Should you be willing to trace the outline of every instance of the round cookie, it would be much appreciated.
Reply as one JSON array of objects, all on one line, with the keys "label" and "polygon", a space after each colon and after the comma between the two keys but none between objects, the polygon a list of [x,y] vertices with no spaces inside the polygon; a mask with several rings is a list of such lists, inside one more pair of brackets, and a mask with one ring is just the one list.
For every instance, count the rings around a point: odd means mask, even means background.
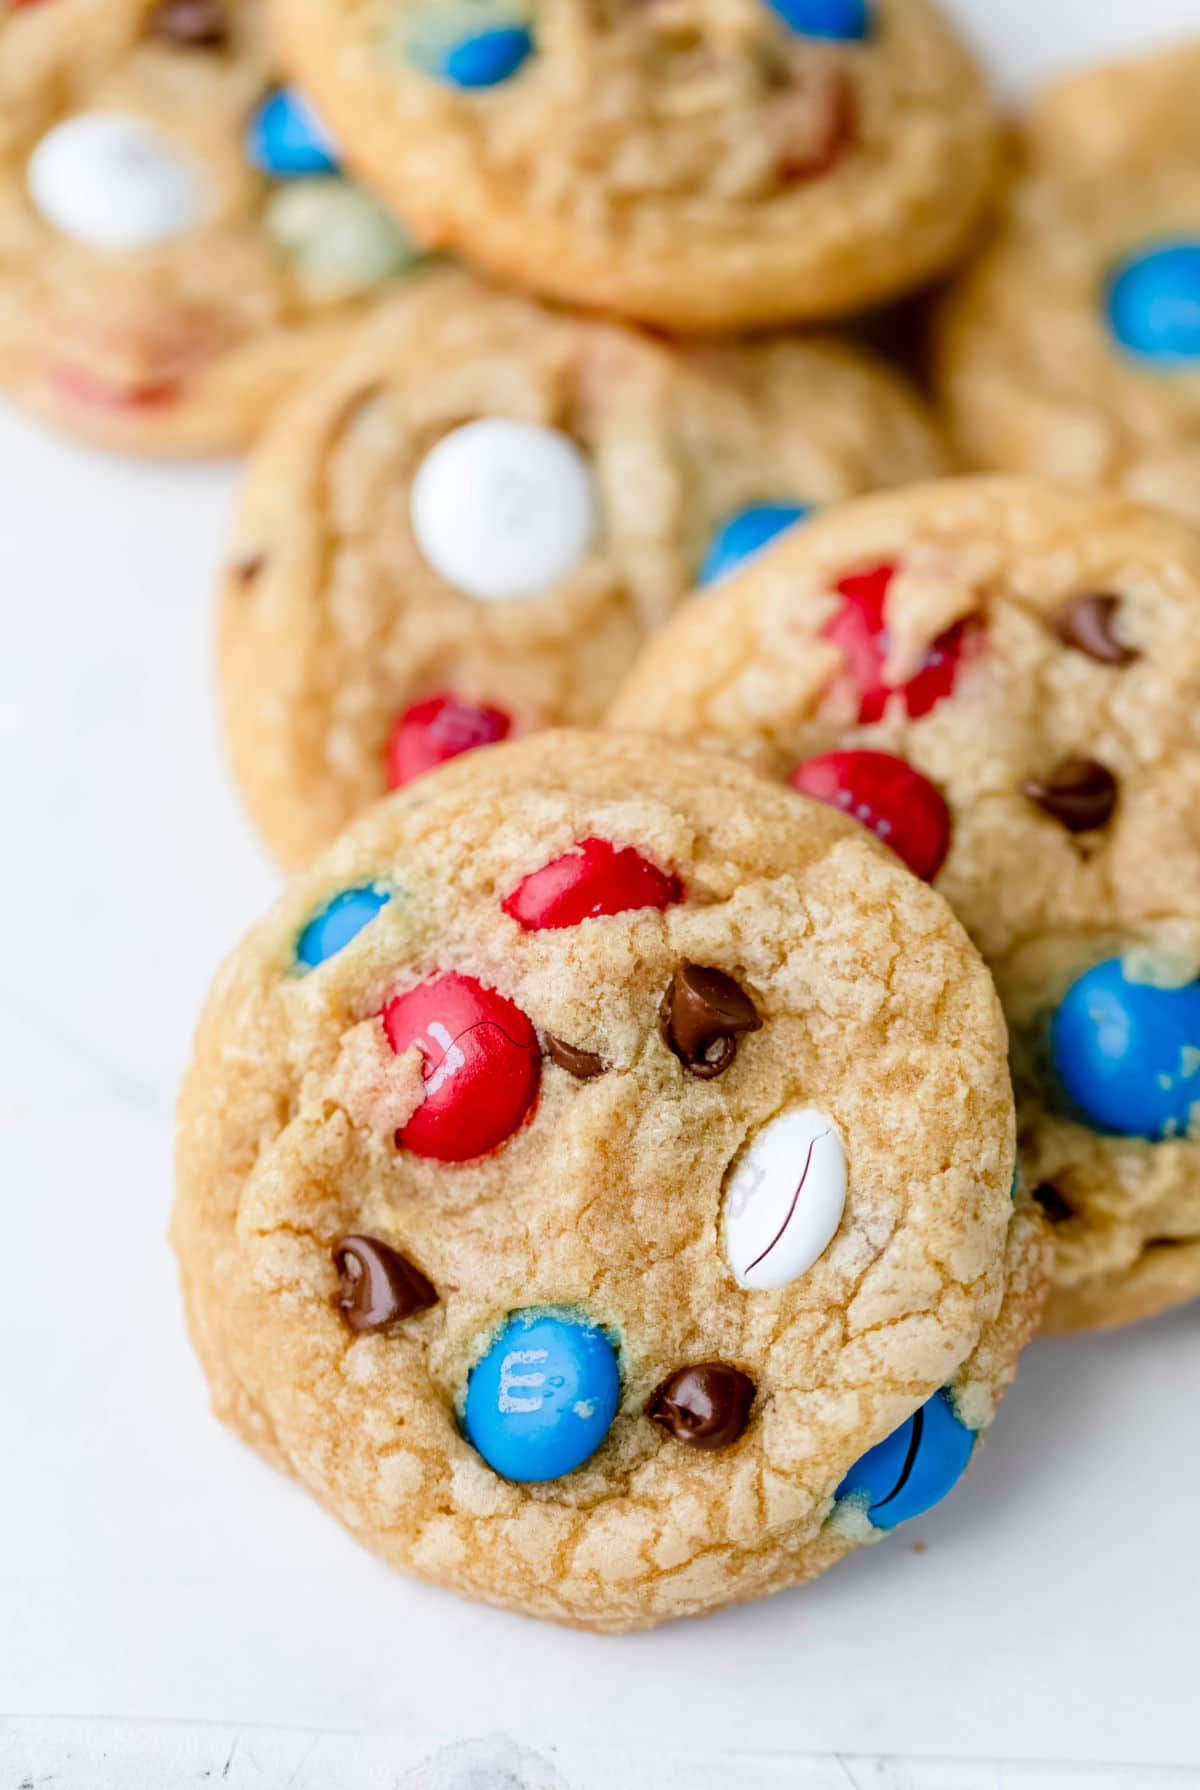
[{"label": "round cookie", "polygon": [[751,757],[764,770],[861,818],[946,895],[992,967],[1009,1020],[1023,1176],[1054,1221],[1059,1259],[1048,1324],[1059,1330],[1128,1322],[1200,1294],[1200,1143],[1195,1116],[1200,1058],[1200,755],[1194,718],[1200,697],[1200,540],[1170,517],[1111,498],[1015,481],[963,480],[860,501],[794,535],[718,593],[688,605],[646,650],[614,706],[612,724],[701,738]]},{"label": "round cookie", "polygon": [[991,188],[995,164],[995,126],[983,82],[968,53],[930,0],[675,0],[644,6],[609,0],[489,0],[440,8],[429,0],[279,0],[274,11],[283,56],[343,137],[350,160],[393,202],[421,242],[462,254],[499,278],[566,302],[599,307],[673,329],[703,331],[841,316],[897,295],[950,266],[964,249]]},{"label": "round cookie", "polygon": [[1105,486],[1200,522],[1200,130],[1194,99],[1200,59],[1199,43],[1151,59],[1075,77],[1042,95],[1029,122],[1020,165],[998,237],[953,289],[942,313],[938,339],[939,382],[949,423],[968,465]]},{"label": "round cookie", "polygon": [[334,151],[313,116],[294,95],[278,87],[260,0],[41,0],[0,13],[0,387],[57,425],[108,447],[155,453],[217,453],[243,448],[288,386],[383,286],[418,259],[410,240],[375,198],[337,173]]},{"label": "round cookie", "polygon": [[854,348],[822,338],[691,349],[610,325],[553,314],[444,271],[416,283],[356,334],[353,344],[281,412],[253,454],[223,593],[221,664],[227,727],[235,769],[254,819],[285,864],[304,863],[372,799],[456,752],[544,725],[596,721],[642,642],[700,577],[715,579],[750,532],[758,542],[808,507],[942,471],[941,449],[918,400],[892,372]]},{"label": "round cookie", "polygon": [[181,1099],[174,1234],[192,1330],[221,1415],[390,1563],[480,1599],[572,1623],[618,1631],[708,1610],[799,1582],[937,1501],[956,1482],[1037,1318],[1049,1261],[1044,1224],[1032,1201],[1011,1199],[1015,1140],[1002,1021],[990,978],[945,903],[842,817],[702,752],[597,734],[550,733],[462,759],[370,811],[301,879],[226,963],[211,995]]}]

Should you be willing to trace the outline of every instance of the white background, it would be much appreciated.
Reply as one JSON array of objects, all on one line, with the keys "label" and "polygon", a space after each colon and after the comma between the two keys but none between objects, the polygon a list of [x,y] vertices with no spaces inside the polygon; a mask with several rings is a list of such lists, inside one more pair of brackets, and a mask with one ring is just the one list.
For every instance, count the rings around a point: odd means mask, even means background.
[{"label": "white background", "polygon": [[[162,1239],[169,1204],[171,1103],[195,1014],[216,961],[273,894],[277,882],[239,814],[220,756],[211,696],[210,597],[234,480],[226,469],[160,469],[95,457],[0,412],[4,634],[0,646],[0,1600],[0,1790],[50,1776],[60,1785],[271,1784],[580,1790],[738,1790],[751,1785],[1091,1786],[1102,1778],[1055,1767],[1003,1774],[984,1759],[1200,1766],[1195,1627],[1200,1568],[1200,1306],[1115,1338],[1037,1345],[967,1485],[940,1510],[800,1592],[695,1625],[617,1641],[576,1636],[477,1608],[391,1576],[216,1426],[182,1334],[172,1266]],[[956,9],[1007,70],[1010,84],[1188,23],[1200,28],[1197,0],[1070,4],[1065,0],[960,0]],[[422,1769],[418,1761],[453,1742],[505,1733],[557,1762],[557,1781],[496,1741]],[[971,1761],[944,1769],[868,1763],[867,1754]],[[1121,1774],[1120,1783],[1183,1784],[1184,1774]]]}]

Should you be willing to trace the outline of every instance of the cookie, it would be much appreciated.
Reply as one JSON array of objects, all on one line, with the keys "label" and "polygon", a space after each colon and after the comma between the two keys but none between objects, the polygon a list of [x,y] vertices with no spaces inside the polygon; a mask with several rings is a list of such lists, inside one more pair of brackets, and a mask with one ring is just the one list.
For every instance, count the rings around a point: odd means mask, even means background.
[{"label": "cookie", "polygon": [[947,906],[848,820],[732,764],[676,745],[562,731],[464,757],[371,810],[286,895],[219,973],[181,1097],[174,1238],[193,1333],[221,1415],[392,1565],[480,1599],[574,1624],[619,1631],[701,1612],[800,1582],[938,1501],[959,1477],[1036,1320],[1048,1261],[1044,1224],[1032,1201],[1011,1199],[1014,1140],[1002,1021],[988,974]]},{"label": "cookie", "polygon": [[717,593],[685,608],[646,650],[613,708],[613,725],[701,738],[749,757],[764,771],[857,817],[945,894],[993,969],[1010,1026],[1023,1176],[1054,1222],[1059,1263],[1047,1321],[1057,1330],[1126,1323],[1200,1294],[1200,1080],[1200,836],[1194,819],[1200,795],[1200,540],[1173,519],[1117,499],[1018,481],[962,480],[858,502],[799,531]]},{"label": "cookie", "polygon": [[938,377],[947,419],[969,466],[1105,486],[1200,522],[1200,131],[1194,97],[1200,65],[1200,45],[1075,78],[1045,93],[1030,120],[1021,165],[998,237],[952,292],[942,315],[937,344]]},{"label": "cookie", "polygon": [[363,307],[418,258],[409,238],[375,198],[337,173],[335,150],[304,103],[277,83],[259,0],[40,0],[0,12],[0,386],[51,422],[107,447],[157,453],[216,453],[243,448],[290,384]]},{"label": "cookie", "polygon": [[449,6],[420,0],[279,0],[273,11],[283,56],[341,134],[349,157],[428,246],[457,252],[502,280],[566,302],[598,307],[672,329],[702,331],[841,316],[897,295],[950,266],[964,250],[994,179],[994,123],[983,80],[961,43],[930,0],[667,0],[647,7],[616,0],[468,0]]},{"label": "cookie", "polygon": [[278,857],[293,867],[308,860],[372,799],[457,752],[549,724],[597,721],[645,636],[699,579],[715,580],[734,556],[807,511],[859,491],[937,473],[945,462],[924,410],[905,384],[859,351],[825,338],[691,349],[606,324],[569,318],[487,290],[462,275],[440,272],[412,285],[278,416],[252,458],[223,593],[221,669],[232,762],[252,813]]}]

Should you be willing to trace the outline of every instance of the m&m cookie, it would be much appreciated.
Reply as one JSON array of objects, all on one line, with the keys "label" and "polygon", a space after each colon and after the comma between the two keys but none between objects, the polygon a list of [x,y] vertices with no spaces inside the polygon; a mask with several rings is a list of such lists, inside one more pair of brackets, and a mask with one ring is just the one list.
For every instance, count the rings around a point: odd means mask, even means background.
[{"label": "m&m cookie", "polygon": [[427,246],[454,251],[508,284],[674,329],[700,331],[842,316],[911,289],[956,261],[991,190],[996,161],[993,117],[981,74],[941,12],[928,0],[681,0],[615,5],[609,0],[369,0],[276,0],[274,16],[284,61],[330,117],[352,164],[384,194]]},{"label": "m&m cookie", "polygon": [[374,197],[339,173],[339,153],[315,113],[275,73],[260,0],[39,0],[0,12],[0,386],[54,423],[110,447],[161,453],[225,452],[243,447],[294,378],[364,304],[419,260],[409,238]]},{"label": "m&m cookie", "polygon": [[234,953],[214,985],[180,1103],[174,1234],[190,1321],[220,1415],[393,1565],[487,1602],[601,1630],[641,1628],[796,1584],[939,1503],[961,1477],[1041,1309],[1049,1256],[1044,1219],[1027,1194],[1013,1200],[1013,1115],[1000,1012],[987,971],[942,897],[906,872],[856,823],[739,765],[671,743],[562,731],[464,756],[362,816]]},{"label": "m&m cookie", "polygon": [[1200,73],[1200,42],[1146,59],[1070,78],[1044,93],[1027,124],[1019,169],[996,240],[953,288],[942,318],[938,356],[945,411],[968,465],[1110,487],[1200,522],[1200,114],[1194,100]]},{"label": "m&m cookie", "polygon": [[692,349],[622,327],[556,314],[445,271],[425,276],[388,305],[281,412],[253,454],[223,588],[221,668],[227,728],[235,770],[253,816],[278,856],[291,866],[308,860],[371,800],[459,754],[552,724],[597,721],[645,637],[698,581],[713,589],[745,555],[828,504],[864,490],[937,474],[944,460],[921,403],[898,377],[858,349],[821,337]]},{"label": "m&m cookie", "polygon": [[693,737],[750,758],[781,783],[853,817],[948,898],[993,969],[1010,1025],[1023,1182],[1053,1220],[1059,1261],[1048,1321],[1058,1330],[1121,1324],[1200,1295],[1200,740],[1200,541],[1182,523],[1118,499],[1021,481],[962,480],[857,502],[787,538],[719,590],[686,606],[646,650],[613,708],[613,724]]}]

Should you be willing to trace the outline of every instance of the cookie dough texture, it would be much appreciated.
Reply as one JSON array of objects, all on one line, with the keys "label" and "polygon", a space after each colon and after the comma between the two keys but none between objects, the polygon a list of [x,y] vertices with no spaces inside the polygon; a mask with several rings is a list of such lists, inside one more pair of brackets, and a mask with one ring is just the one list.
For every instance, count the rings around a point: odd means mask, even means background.
[{"label": "cookie dough texture", "polygon": [[[278,857],[293,867],[308,860],[385,787],[385,748],[394,718],[417,700],[448,690],[470,701],[496,704],[513,717],[515,729],[597,721],[644,638],[691,588],[719,523],[743,506],[782,498],[822,505],[867,489],[937,474],[945,461],[920,402],[897,376],[861,352],[829,338],[789,338],[743,346],[685,348],[615,326],[565,317],[490,291],[461,275],[440,272],[416,282],[357,333],[354,344],[282,410],[252,456],[223,591],[220,659],[227,731],[234,767],[251,813]],[[448,585],[423,558],[411,531],[410,502],[414,474],[438,441],[458,424],[482,416],[508,417],[561,429],[577,443],[592,467],[600,522],[594,547],[572,572],[539,596],[483,603]],[[464,493],[463,526],[470,527],[470,493]]]},{"label": "cookie dough texture", "polygon": [[325,108],[352,159],[428,246],[458,252],[501,279],[567,302],[596,306],[672,328],[700,331],[839,316],[897,295],[951,265],[963,252],[993,183],[994,119],[981,75],[930,0],[877,0],[867,41],[835,44],[793,34],[764,0],[681,0],[632,7],[607,0],[556,0],[533,11],[534,52],[512,79],[486,91],[462,91],[421,71],[423,36],[440,29],[436,9],[415,0],[278,0],[273,11],[284,59]]},{"label": "cookie dough texture", "polygon": [[[0,12],[0,387],[49,421],[105,447],[158,454],[222,453],[243,448],[287,387],[341,331],[360,304],[357,297],[317,288],[271,239],[263,221],[273,186],[250,162],[244,148],[248,123],[277,80],[260,0],[222,0],[230,37],[223,47],[184,45],[151,34],[154,0],[47,0],[14,12]],[[60,233],[39,214],[29,195],[25,176],[30,155],[46,133],[78,113],[115,110],[150,122],[199,171],[206,214],[198,227],[148,248],[102,251]]]},{"label": "cookie dough texture", "polygon": [[1200,370],[1141,361],[1124,351],[1107,326],[1106,295],[1111,272],[1133,254],[1179,238],[1200,239],[1200,115],[1195,104],[1200,58],[1200,42],[1142,61],[1071,78],[1041,95],[1028,122],[998,235],[952,290],[941,316],[937,350],[939,386],[949,427],[968,466],[1108,487],[1200,522]]},{"label": "cookie dough texture", "polygon": [[[851,1527],[827,1522],[845,1471],[945,1384],[971,1427],[985,1427],[1039,1310],[1046,1259],[1037,1208],[1009,1200],[1014,1144],[1002,1021],[988,976],[945,904],[840,815],[794,799],[742,767],[673,745],[560,732],[465,757],[371,810],[286,895],[217,976],[181,1097],[174,1234],[190,1323],[219,1415],[391,1564],[477,1598],[579,1625],[620,1631],[704,1611],[809,1579],[854,1546]],[[605,1074],[579,1082],[546,1056],[534,1117],[492,1156],[456,1166],[416,1158],[333,1097],[343,1047],[393,992],[451,968],[478,978],[518,1004],[541,1032],[604,1057]],[[600,1451],[579,1471],[552,1483],[519,1486],[496,1477],[462,1436],[456,1413],[470,1368],[507,1311],[539,1304],[578,1304],[620,1339],[623,1390],[618,1414]],[[748,1135],[793,1101],[829,1112],[844,1138],[851,1172],[847,1209],[835,1241],[807,1275],[775,1293],[739,1290],[720,1253],[722,1181]],[[633,846],[683,879],[683,902],[537,933],[521,932],[499,903],[521,877],[591,835]],[[659,1033],[659,1002],[681,958],[723,968],[749,990],[765,1022],[716,1080],[690,1076]],[[407,1254],[440,1290],[438,1306],[380,1335],[354,1337],[336,1311],[331,1248],[345,1232],[367,1232]],[[714,1358],[739,1366],[758,1386],[749,1428],[720,1452],[685,1448],[643,1415],[649,1392],[676,1367]],[[350,947],[311,975],[294,973],[297,932],[340,889],[383,877],[398,894]]]},{"label": "cookie dough texture", "polygon": [[[1189,1136],[1166,1142],[1099,1135],[1058,1111],[1042,1059],[1046,1020],[1062,993],[1090,965],[1117,955],[1141,966],[1140,979],[1185,982],[1200,972],[1200,758],[1195,721],[1200,694],[1200,542],[1188,527],[1115,497],[1080,494],[1020,481],[962,480],[861,501],[796,532],[726,587],[684,608],[643,655],[614,706],[612,724],[698,738],[741,754],[779,778],[807,757],[844,747],[865,746],[907,759],[943,792],[953,820],[950,851],[937,881],[993,969],[1009,1021],[1023,1174],[1030,1188],[1053,1188],[1058,1263],[1048,1322],[1055,1330],[1125,1323],[1200,1294],[1200,1142]],[[894,698],[880,723],[856,726],[835,694],[842,654],[819,631],[839,605],[834,586],[846,573],[888,563],[898,566],[885,611],[895,651],[917,663],[926,645],[959,618],[974,617],[979,631],[950,696],[917,720]],[[1071,758],[1098,760],[1117,778],[1116,813],[1103,829],[1073,835],[1021,791]],[[1062,643],[1053,625],[1064,604],[1086,592],[1116,595],[1119,642],[1139,656],[1125,666],[1106,665]]]}]

